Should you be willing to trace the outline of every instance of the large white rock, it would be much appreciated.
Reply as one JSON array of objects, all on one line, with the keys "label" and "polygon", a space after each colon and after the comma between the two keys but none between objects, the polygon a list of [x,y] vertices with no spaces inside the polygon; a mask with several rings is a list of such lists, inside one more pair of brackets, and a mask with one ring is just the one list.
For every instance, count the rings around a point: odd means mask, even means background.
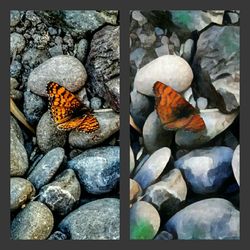
[{"label": "large white rock", "polygon": [[147,64],[138,71],[135,77],[134,85],[137,90],[143,94],[150,96],[154,96],[153,90],[153,86],[156,81],[160,81],[170,86],[176,90],[176,91],[181,92],[186,89],[190,86],[193,79],[193,75],[192,70],[188,63],[182,58],[178,56],[172,55],[164,55],[154,60]]}]

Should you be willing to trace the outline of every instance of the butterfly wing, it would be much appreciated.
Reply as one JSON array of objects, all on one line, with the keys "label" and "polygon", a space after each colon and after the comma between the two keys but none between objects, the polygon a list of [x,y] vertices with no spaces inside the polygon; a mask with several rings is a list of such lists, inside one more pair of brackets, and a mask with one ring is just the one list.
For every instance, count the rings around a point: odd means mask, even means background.
[{"label": "butterfly wing", "polygon": [[71,119],[73,114],[82,107],[82,105],[78,99],[76,98],[74,94],[67,90],[62,86],[61,86],[57,83],[53,82],[49,82],[47,85],[47,92],[49,100],[50,111],[53,119],[56,124],[60,124],[70,120]]},{"label": "butterfly wing", "polygon": [[156,111],[162,123],[166,128],[171,129],[178,129],[182,128],[186,130],[198,132],[205,128],[205,124],[202,118],[198,114],[197,110],[189,103],[178,93],[173,89],[171,87],[164,84],[158,81],[154,85],[153,89],[155,94],[156,102]]},{"label": "butterfly wing", "polygon": [[95,131],[99,128],[99,123],[94,115],[90,114],[87,114],[85,118],[81,124],[75,129],[78,131],[82,131],[86,133],[91,133]]},{"label": "butterfly wing", "polygon": [[69,131],[78,127],[82,124],[85,119],[87,115],[82,116],[84,117],[78,117],[71,119],[68,121],[62,123],[56,126],[60,130]]}]

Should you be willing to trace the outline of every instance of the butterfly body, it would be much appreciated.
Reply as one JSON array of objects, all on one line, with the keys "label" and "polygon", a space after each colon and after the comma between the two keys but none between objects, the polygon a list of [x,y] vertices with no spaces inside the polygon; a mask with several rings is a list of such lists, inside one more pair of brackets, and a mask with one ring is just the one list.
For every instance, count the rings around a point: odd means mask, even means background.
[{"label": "butterfly body", "polygon": [[205,124],[198,111],[189,103],[177,92],[172,88],[158,81],[154,85],[153,89],[155,94],[156,104],[156,111],[164,127],[170,130],[182,129],[193,132],[199,132],[205,129]]},{"label": "butterfly body", "polygon": [[99,128],[99,123],[92,113],[91,115],[92,110],[84,105],[77,99],[75,95],[62,86],[55,82],[49,82],[47,85],[47,91],[49,102],[49,106],[51,115],[58,129],[63,130],[70,130],[75,129],[87,133],[91,133],[95,131]]}]

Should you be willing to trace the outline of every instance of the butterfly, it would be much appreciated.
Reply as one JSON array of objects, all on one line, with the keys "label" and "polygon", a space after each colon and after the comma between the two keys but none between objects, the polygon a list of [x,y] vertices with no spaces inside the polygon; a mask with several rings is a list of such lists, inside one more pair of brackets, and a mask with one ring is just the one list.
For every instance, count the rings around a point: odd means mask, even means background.
[{"label": "butterfly", "polygon": [[51,115],[56,125],[59,130],[70,130],[75,129],[78,131],[82,131],[86,133],[91,133],[95,131],[99,128],[99,123],[88,107],[84,105],[77,99],[75,95],[62,86],[55,82],[49,82],[47,85],[47,91],[49,102],[49,107]]},{"label": "butterfly", "polygon": [[156,111],[160,119],[160,120],[164,127],[171,130],[182,129],[193,132],[199,132],[205,129],[205,125],[204,121],[195,108],[188,102],[177,92],[171,87],[166,85],[158,81],[154,84],[153,89],[155,96],[155,101]]}]

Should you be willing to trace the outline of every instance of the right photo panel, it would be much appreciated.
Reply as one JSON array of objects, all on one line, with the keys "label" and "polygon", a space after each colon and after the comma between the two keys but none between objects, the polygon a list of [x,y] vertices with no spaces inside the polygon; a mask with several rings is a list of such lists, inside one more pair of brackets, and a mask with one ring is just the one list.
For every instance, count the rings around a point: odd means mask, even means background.
[{"label": "right photo panel", "polygon": [[134,10],[130,12],[130,153],[130,239],[135,240],[240,240],[240,145],[239,134],[240,100],[240,11],[236,10],[154,10],[150,11]]}]

